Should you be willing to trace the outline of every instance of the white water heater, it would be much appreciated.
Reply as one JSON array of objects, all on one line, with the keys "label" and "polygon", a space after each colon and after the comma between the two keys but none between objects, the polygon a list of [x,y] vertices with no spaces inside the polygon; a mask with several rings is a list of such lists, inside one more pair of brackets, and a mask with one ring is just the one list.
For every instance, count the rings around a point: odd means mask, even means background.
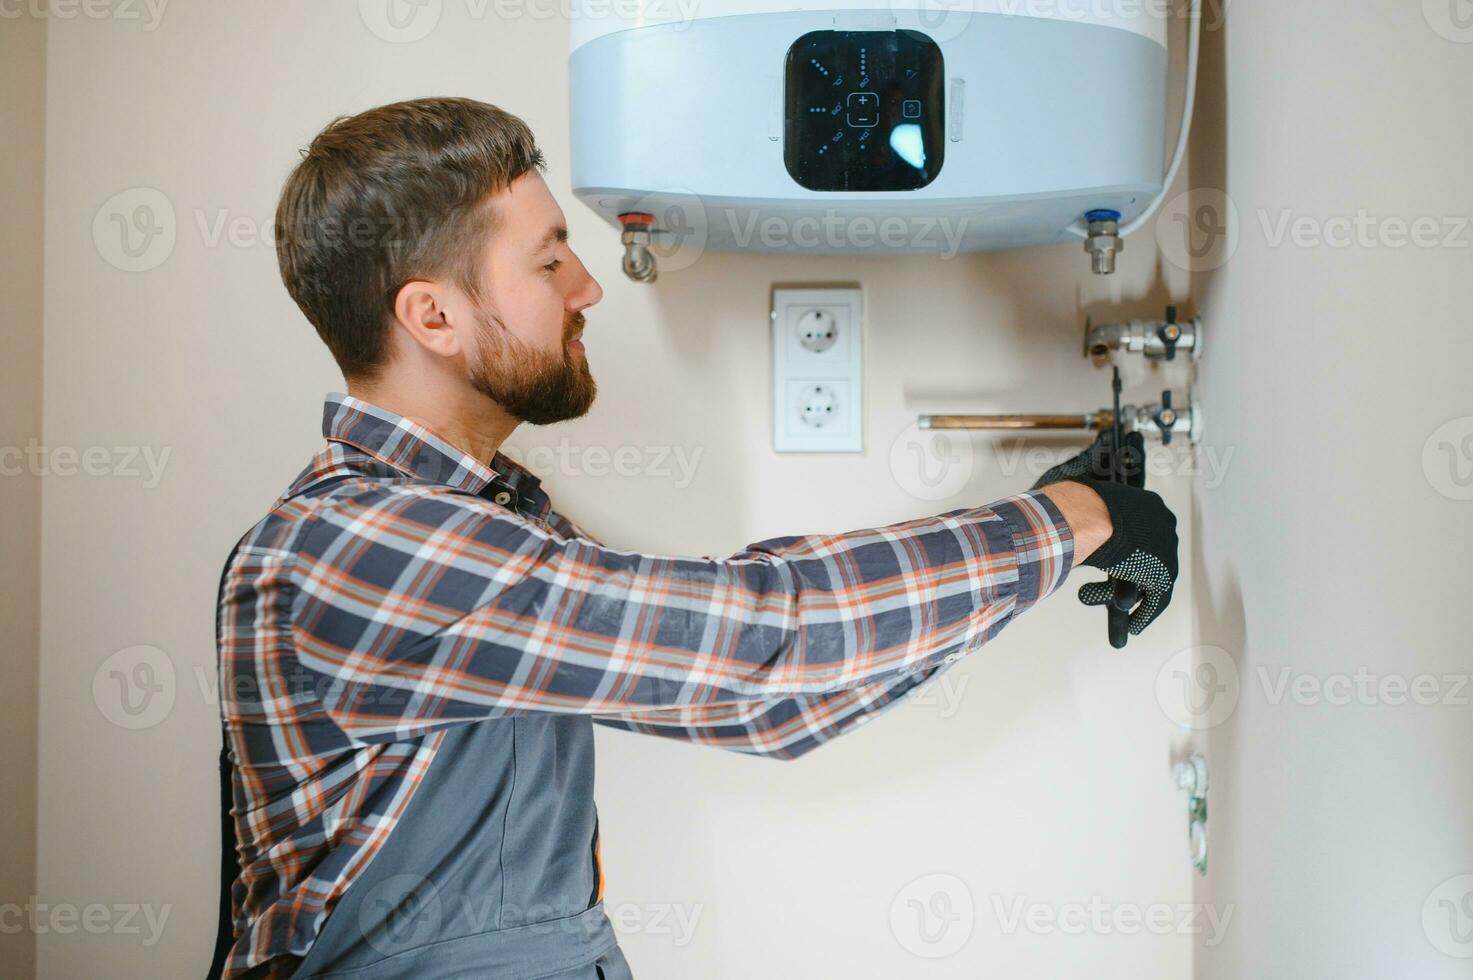
[{"label": "white water heater", "polygon": [[791,3],[768,0],[572,0],[570,71],[572,174],[575,194],[640,247],[649,243],[667,267],[707,248],[842,254],[944,253],[1037,245],[1113,233],[1147,211],[1163,187],[1168,5],[1133,0],[1096,4],[1051,0],[850,0]]}]

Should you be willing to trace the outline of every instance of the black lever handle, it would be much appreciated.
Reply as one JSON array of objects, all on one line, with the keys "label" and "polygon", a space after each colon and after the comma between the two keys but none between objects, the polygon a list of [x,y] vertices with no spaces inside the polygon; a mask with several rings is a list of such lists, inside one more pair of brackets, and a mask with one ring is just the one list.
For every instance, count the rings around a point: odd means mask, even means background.
[{"label": "black lever handle", "polygon": [[1168,390],[1163,390],[1161,397],[1161,405],[1152,418],[1161,430],[1163,445],[1169,445],[1172,440],[1173,430],[1177,417],[1172,404],[1172,393]]},{"label": "black lever handle", "polygon": [[1157,337],[1162,343],[1165,350],[1164,359],[1168,361],[1174,361],[1176,355],[1177,343],[1181,336],[1181,329],[1177,322],[1177,308],[1174,304],[1166,307],[1166,321],[1156,332]]},{"label": "black lever handle", "polygon": [[1112,578],[1110,582],[1114,593],[1111,601],[1107,606],[1107,626],[1109,641],[1116,650],[1126,648],[1129,632],[1129,613],[1139,601],[1139,587],[1134,583]]},{"label": "black lever handle", "polygon": [[[1113,590],[1112,599],[1106,606],[1108,639],[1113,648],[1122,649],[1127,645],[1129,613],[1139,599],[1139,591],[1136,584],[1111,577],[1109,581]],[[1122,473],[1124,458],[1123,428],[1121,416],[1121,398],[1122,384],[1118,367],[1113,367],[1112,384],[1113,406],[1113,450],[1110,469],[1110,482],[1125,482]]]}]

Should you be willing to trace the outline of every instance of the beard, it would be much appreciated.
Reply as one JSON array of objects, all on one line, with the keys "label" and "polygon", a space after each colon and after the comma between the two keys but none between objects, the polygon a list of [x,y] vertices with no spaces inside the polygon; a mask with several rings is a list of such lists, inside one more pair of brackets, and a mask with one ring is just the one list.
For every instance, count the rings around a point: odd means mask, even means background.
[{"label": "beard", "polygon": [[566,317],[560,350],[552,351],[531,346],[521,340],[487,310],[480,308],[477,312],[477,344],[467,361],[468,380],[480,392],[500,405],[508,414],[522,422],[540,425],[578,418],[587,412],[595,399],[597,388],[584,357],[576,358],[570,346],[572,338],[583,326],[585,319],[581,311]]}]

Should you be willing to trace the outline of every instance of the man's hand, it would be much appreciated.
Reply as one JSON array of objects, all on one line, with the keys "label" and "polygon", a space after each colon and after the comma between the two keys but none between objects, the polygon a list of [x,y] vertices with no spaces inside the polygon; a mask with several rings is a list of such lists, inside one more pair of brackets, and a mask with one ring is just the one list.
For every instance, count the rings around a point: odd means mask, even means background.
[{"label": "man's hand", "polygon": [[1114,430],[1108,428],[1102,431],[1091,446],[1077,455],[1045,472],[1031,489],[1036,490],[1062,481],[1085,477],[1102,481],[1111,481],[1114,467],[1118,467],[1122,481],[1132,487],[1143,488],[1145,484],[1145,468],[1146,454],[1143,436],[1139,431],[1124,435],[1119,453],[1115,449]]},{"label": "man's hand", "polygon": [[[1081,563],[1104,570],[1110,578],[1133,583],[1139,587],[1140,601],[1129,617],[1130,634],[1141,633],[1169,604],[1178,572],[1178,541],[1175,516],[1155,492],[1126,485],[1079,478],[1078,482],[1086,485],[1103,499],[1114,529],[1112,537]],[[1108,582],[1088,583],[1079,589],[1079,599],[1086,605],[1105,605],[1113,599],[1113,586]]]},{"label": "man's hand", "polygon": [[[1144,489],[1145,451],[1141,433],[1127,434],[1117,455],[1112,431],[1107,430],[1085,451],[1046,472],[1034,486],[1055,501],[1075,535],[1075,562],[1104,570],[1110,578],[1136,584],[1141,598],[1129,618],[1129,632],[1139,635],[1169,604],[1179,569],[1176,518],[1156,493]],[[1114,587],[1109,581],[1082,585],[1078,595],[1085,605],[1106,605],[1114,599]],[[1117,465],[1126,483],[1112,483],[1111,470]],[[1108,532],[1101,533],[1100,509],[1108,519]]]},{"label": "man's hand", "polygon": [[1058,508],[1070,528],[1074,541],[1074,563],[1080,565],[1110,539],[1113,533],[1113,527],[1109,513],[1101,496],[1083,483],[1066,480],[1047,486],[1041,490]]}]

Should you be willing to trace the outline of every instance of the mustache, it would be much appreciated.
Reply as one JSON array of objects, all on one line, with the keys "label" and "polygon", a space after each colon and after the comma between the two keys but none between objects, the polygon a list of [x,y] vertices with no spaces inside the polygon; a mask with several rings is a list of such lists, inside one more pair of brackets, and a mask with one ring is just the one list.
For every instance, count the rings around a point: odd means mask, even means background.
[{"label": "mustache", "polygon": [[586,316],[580,311],[566,318],[565,325],[565,342],[569,341],[586,326]]}]

